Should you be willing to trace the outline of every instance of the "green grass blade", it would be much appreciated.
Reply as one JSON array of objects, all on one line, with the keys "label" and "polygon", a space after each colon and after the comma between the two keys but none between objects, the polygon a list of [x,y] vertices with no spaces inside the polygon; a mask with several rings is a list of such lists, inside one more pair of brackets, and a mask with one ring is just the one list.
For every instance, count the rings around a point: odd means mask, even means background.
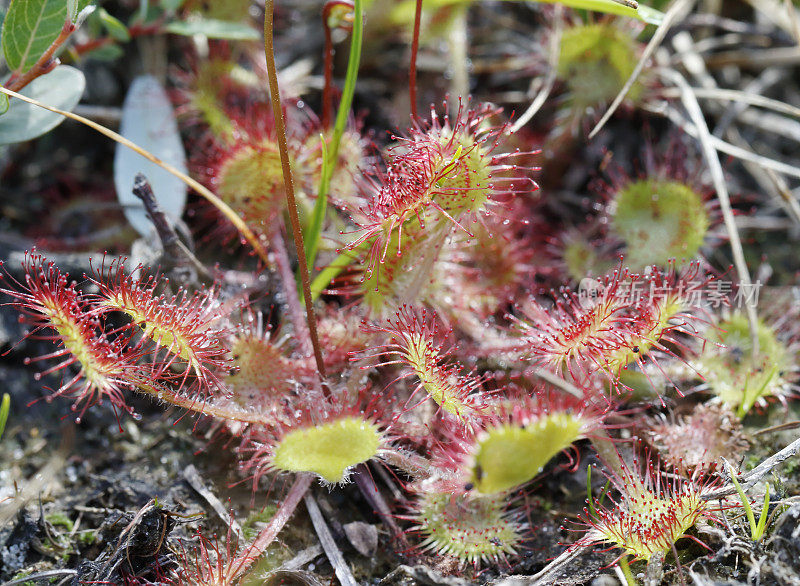
[{"label": "green grass blade", "polygon": [[323,225],[327,209],[327,192],[329,188],[330,180],[332,173],[331,166],[336,162],[329,160],[329,152],[324,134],[320,134],[321,145],[322,163],[318,195],[312,212],[310,221],[304,239],[307,244],[306,255],[308,265],[312,268],[317,254]]},{"label": "green grass blade", "polygon": [[313,300],[316,300],[329,285],[336,276],[338,275],[357,258],[358,253],[365,250],[372,245],[372,240],[367,240],[352,249],[346,249],[329,265],[322,270],[313,280],[310,287]]},{"label": "green grass blade", "polygon": [[769,512],[770,494],[770,487],[767,483],[764,501],[756,529],[753,536],[753,541],[758,541],[762,538],[765,531]]},{"label": "green grass blade", "polygon": [[592,467],[590,464],[587,468],[587,479],[586,483],[587,491],[587,501],[589,512],[591,518],[597,518],[597,513],[594,505],[591,487],[591,471]]},{"label": "green grass blade", "polygon": [[360,62],[363,38],[363,0],[354,0],[354,18],[347,72],[341,100],[338,109],[330,145],[326,155],[323,150],[325,160],[321,174],[317,197],[309,226],[304,239],[306,243],[306,256],[309,267],[313,267],[319,246],[322,228],[327,209],[328,193],[332,176],[338,160],[339,146],[346,127],[348,117],[351,109]]},{"label": "green grass blade", "polygon": [[6,425],[10,410],[10,398],[9,394],[5,393],[2,398],[2,400],[0,403],[0,437],[1,439]]},{"label": "green grass blade", "polygon": [[737,491],[745,511],[751,530],[751,536],[755,542],[755,537],[757,526],[752,509],[748,498],[737,479],[734,470],[728,464],[728,471],[732,482]]}]

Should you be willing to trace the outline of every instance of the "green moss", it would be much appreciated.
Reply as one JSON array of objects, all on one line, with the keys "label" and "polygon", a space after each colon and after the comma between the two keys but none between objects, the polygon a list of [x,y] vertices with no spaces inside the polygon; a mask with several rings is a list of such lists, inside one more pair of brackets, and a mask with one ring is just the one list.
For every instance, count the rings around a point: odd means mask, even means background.
[{"label": "green moss", "polygon": [[381,445],[382,437],[378,428],[373,424],[354,417],[346,417],[339,420],[309,428],[295,430],[286,434],[275,448],[272,465],[279,470],[293,472],[314,472],[327,482],[332,484],[345,482],[349,469],[374,457]]},{"label": "green moss", "polygon": [[[28,576],[34,572],[28,569],[20,571],[12,577],[12,581],[19,580]],[[37,586],[34,581],[21,582],[21,586]]]},{"label": "green moss", "polygon": [[97,531],[93,530],[84,530],[76,532],[76,538],[79,544],[83,546],[90,546],[94,544],[97,540]]},{"label": "green moss", "polygon": [[259,531],[255,528],[256,524],[269,522],[274,516],[277,509],[275,505],[270,504],[259,510],[256,510],[248,516],[242,525],[242,530],[247,541],[251,542],[257,535]]},{"label": "green moss", "polygon": [[626,263],[635,271],[652,264],[663,266],[671,259],[690,260],[696,256],[703,243],[710,221],[701,196],[681,182],[649,180],[634,181],[619,190],[613,202],[612,229],[626,244]]},{"label": "green moss", "polygon": [[470,479],[477,491],[483,494],[493,494],[511,489],[532,479],[539,473],[547,462],[582,436],[583,419],[563,412],[551,415],[546,415],[524,427],[508,424],[498,426],[487,430],[479,440]]},{"label": "green moss", "polygon": [[68,532],[72,530],[74,526],[73,522],[65,513],[61,512],[53,512],[45,516],[45,520],[55,527],[64,527]]}]

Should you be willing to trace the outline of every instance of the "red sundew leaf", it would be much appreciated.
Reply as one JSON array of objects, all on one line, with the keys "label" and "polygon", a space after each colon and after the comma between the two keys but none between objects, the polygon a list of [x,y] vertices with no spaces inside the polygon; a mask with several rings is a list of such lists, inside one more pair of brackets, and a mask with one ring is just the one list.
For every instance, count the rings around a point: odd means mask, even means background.
[{"label": "red sundew leaf", "polygon": [[55,352],[32,359],[26,359],[26,363],[56,358],[62,361],[35,375],[37,379],[73,365],[79,368],[78,372],[53,392],[52,396],[66,396],[75,398],[72,408],[76,411],[82,402],[83,406],[77,419],[79,422],[88,407],[107,399],[116,407],[128,412],[133,412],[126,404],[123,389],[133,387],[143,376],[143,369],[135,363],[141,355],[131,346],[129,336],[121,335],[111,338],[104,333],[95,306],[76,290],[75,286],[54,264],[34,252],[27,252],[22,265],[25,272],[24,282],[17,281],[7,272],[1,276],[10,286],[0,290],[15,299],[10,304],[20,311],[24,320],[34,327],[26,336],[50,340],[59,347]]}]

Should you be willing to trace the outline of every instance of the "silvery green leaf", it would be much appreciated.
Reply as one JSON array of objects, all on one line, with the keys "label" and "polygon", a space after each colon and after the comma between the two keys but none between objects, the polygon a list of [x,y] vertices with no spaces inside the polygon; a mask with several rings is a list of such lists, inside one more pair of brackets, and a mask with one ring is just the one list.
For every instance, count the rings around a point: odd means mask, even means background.
[{"label": "silvery green leaf", "polygon": [[[173,109],[165,90],[153,76],[140,76],[135,79],[128,91],[123,105],[120,134],[165,162],[186,173],[186,155],[179,133]],[[162,211],[175,223],[182,215],[186,201],[186,186],[181,180],[127,147],[117,144],[114,163],[114,178],[118,199],[130,224],[145,238],[154,231],[141,202],[132,192],[135,175],[140,172],[146,176]]]},{"label": "silvery green leaf", "polygon": [[186,36],[201,35],[215,39],[240,40],[259,40],[262,34],[252,26],[242,23],[195,17],[185,20],[172,22],[167,25],[166,30],[172,33]]},{"label": "silvery green leaf", "polygon": [[[85,78],[81,71],[72,67],[62,65],[45,75],[34,80],[19,93],[61,110],[70,111],[78,104],[85,88]],[[7,112],[0,117],[0,145],[26,141],[46,133],[61,123],[64,117],[39,107],[23,102],[18,99],[9,99],[10,105]]]}]

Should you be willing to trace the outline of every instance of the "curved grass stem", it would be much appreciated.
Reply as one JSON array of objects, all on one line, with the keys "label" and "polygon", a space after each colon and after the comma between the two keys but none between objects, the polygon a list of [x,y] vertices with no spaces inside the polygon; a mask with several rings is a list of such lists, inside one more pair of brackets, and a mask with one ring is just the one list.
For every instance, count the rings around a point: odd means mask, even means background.
[{"label": "curved grass stem", "polygon": [[266,250],[258,238],[248,227],[238,214],[207,188],[191,177],[169,164],[161,160],[143,148],[117,133],[100,124],[79,115],[50,106],[1,86],[0,92],[28,103],[76,121],[89,127],[120,144],[126,146],[181,180],[187,185],[193,189],[221,212],[250,244],[264,263],[269,267],[272,263]]}]

